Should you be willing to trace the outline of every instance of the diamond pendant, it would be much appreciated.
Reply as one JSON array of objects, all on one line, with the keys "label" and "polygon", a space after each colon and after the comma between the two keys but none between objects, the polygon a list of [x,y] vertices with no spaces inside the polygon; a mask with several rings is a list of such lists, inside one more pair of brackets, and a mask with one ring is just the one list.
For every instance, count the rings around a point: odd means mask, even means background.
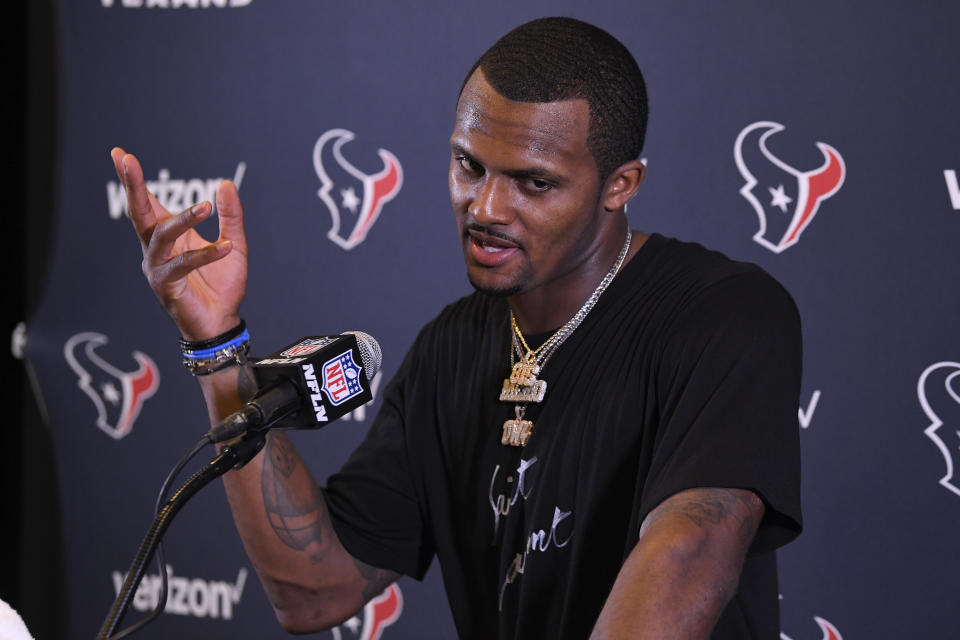
[{"label": "diamond pendant", "polygon": [[536,375],[540,372],[540,366],[530,360],[529,355],[526,360],[514,364],[509,378],[504,379],[499,401],[520,403],[541,402],[545,394],[547,383],[537,379]]},{"label": "diamond pendant", "polygon": [[523,386],[530,386],[537,382],[536,375],[541,371],[540,367],[535,362],[529,361],[522,361],[514,364],[512,370],[509,380],[512,384]]},{"label": "diamond pendant", "polygon": [[515,408],[516,418],[507,420],[503,423],[503,434],[501,440],[501,444],[518,447],[522,447],[526,445],[532,433],[533,427],[533,422],[528,420],[523,419],[525,408],[518,404]]},{"label": "diamond pendant", "polygon": [[519,403],[538,403],[543,400],[547,386],[546,381],[539,380],[535,380],[531,386],[522,387],[511,382],[510,379],[504,379],[502,389],[499,397],[499,401]]}]

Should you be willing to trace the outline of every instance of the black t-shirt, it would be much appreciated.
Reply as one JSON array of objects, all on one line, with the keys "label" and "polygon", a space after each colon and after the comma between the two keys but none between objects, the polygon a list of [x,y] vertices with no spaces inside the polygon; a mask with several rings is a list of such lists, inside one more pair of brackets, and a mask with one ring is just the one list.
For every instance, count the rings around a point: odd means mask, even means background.
[{"label": "black t-shirt", "polygon": [[367,563],[421,578],[436,554],[460,638],[587,638],[621,566],[633,548],[644,516],[664,499],[681,490],[698,487],[749,488],[762,497],[768,509],[745,565],[738,592],[719,621],[713,638],[777,638],[779,631],[775,556],[772,550],[794,538],[800,531],[798,405],[801,356],[799,320],[795,306],[783,288],[757,266],[732,261],[703,247],[653,235],[612,283],[582,324],[550,359],[538,377],[549,384],[542,404],[529,404],[526,415],[536,426],[523,449],[501,445],[502,422],[514,416],[514,404],[498,401],[499,390],[510,369],[509,309],[505,300],[476,293],[449,306],[421,332],[385,393],[383,406],[364,442],[328,484],[326,495],[336,531],[348,552]]}]

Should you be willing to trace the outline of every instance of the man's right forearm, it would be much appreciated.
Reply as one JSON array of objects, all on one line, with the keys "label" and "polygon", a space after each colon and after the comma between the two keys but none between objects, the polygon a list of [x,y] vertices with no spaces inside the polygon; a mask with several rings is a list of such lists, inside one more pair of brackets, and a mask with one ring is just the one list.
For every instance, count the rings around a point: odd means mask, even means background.
[{"label": "man's right forearm", "polygon": [[[342,546],[333,529],[322,492],[288,438],[278,431],[268,435],[264,450],[241,470],[232,471],[223,477],[227,496],[241,538],[281,623],[288,631],[303,632],[329,627],[349,617],[398,577],[396,573],[371,567],[353,558]],[[200,379],[212,422],[218,422],[241,405],[256,389],[250,367],[235,367]]]},{"label": "man's right forearm", "polygon": [[[302,461],[284,436],[270,435],[264,451],[241,470],[228,472],[223,479],[240,536],[284,627],[292,631],[305,631],[333,625],[358,610],[368,599],[387,586],[397,575],[356,562],[343,548],[332,529],[322,494]],[[216,201],[219,235],[215,242],[207,242],[194,228],[213,214],[211,203],[200,203],[182,212],[171,213],[148,190],[141,165],[135,157],[117,146],[111,152],[114,168],[126,191],[129,214],[143,251],[142,269],[153,292],[187,341],[205,341],[237,325],[248,273],[248,247],[243,226],[243,210],[235,184],[226,180],[218,186]],[[213,425],[241,407],[256,389],[250,368],[237,366],[198,377]]]}]

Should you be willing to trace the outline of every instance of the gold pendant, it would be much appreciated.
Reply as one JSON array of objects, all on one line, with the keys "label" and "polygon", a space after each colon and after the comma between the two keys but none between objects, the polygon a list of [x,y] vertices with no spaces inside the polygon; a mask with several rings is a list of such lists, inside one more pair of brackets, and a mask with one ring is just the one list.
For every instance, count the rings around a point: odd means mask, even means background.
[{"label": "gold pendant", "polygon": [[499,398],[500,401],[520,403],[540,402],[543,400],[547,386],[546,381],[538,380],[534,380],[532,385],[528,386],[521,386],[514,383],[509,379],[504,379],[502,389]]},{"label": "gold pendant", "polygon": [[519,405],[515,406],[516,418],[507,420],[503,423],[503,434],[501,440],[501,444],[518,447],[522,447],[526,445],[531,435],[534,426],[532,421],[523,420],[524,408]]},{"label": "gold pendant", "polygon": [[532,361],[532,354],[528,353],[525,359],[513,365],[510,377],[504,380],[499,398],[500,401],[519,403],[541,402],[544,396],[547,382],[536,379],[541,369],[539,365]]},{"label": "gold pendant", "polygon": [[509,380],[512,384],[522,386],[530,386],[537,382],[536,376],[540,371],[540,367],[534,362],[526,361],[524,362],[518,362],[513,365],[512,371]]}]

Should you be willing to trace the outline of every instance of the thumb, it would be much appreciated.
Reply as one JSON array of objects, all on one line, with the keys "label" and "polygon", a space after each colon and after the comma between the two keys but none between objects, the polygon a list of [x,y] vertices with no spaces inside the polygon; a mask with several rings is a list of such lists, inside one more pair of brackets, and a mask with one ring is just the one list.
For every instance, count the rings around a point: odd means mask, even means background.
[{"label": "thumb", "polygon": [[245,255],[247,254],[247,247],[243,222],[243,207],[235,184],[229,180],[223,180],[218,188],[216,198],[220,235],[218,241],[229,240],[233,243],[234,249],[239,250]]}]

